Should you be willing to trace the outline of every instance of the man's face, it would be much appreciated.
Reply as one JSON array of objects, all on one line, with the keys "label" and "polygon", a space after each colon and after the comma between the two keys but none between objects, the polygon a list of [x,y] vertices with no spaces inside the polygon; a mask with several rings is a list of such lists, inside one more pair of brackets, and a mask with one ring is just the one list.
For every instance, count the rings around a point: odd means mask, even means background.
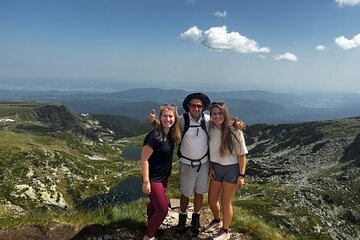
[{"label": "man's face", "polygon": [[203,107],[203,104],[201,100],[199,99],[192,99],[189,103],[188,108],[189,106],[190,112],[190,116],[191,114],[192,118],[196,119],[196,120],[200,118]]}]

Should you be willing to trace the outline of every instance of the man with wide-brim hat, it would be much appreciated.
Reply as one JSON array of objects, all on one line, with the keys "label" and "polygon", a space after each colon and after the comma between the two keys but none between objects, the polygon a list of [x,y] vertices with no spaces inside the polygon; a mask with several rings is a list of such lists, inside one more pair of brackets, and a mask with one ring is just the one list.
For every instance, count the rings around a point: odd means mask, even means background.
[{"label": "man with wide-brim hat", "polygon": [[194,93],[192,93],[187,96],[184,100],[183,103],[183,107],[186,112],[189,112],[191,106],[189,105],[191,100],[196,99],[198,99],[202,101],[203,106],[202,111],[208,110],[207,109],[210,103],[210,100],[208,96],[202,93],[198,92]]},{"label": "man with wide-brim hat", "polygon": [[181,190],[180,205],[179,222],[175,229],[179,232],[183,232],[186,231],[187,210],[189,202],[189,198],[194,194],[194,211],[192,215],[192,219],[191,224],[193,232],[197,233],[201,230],[200,221],[200,211],[203,200],[203,194],[207,192],[208,188],[208,175],[209,167],[208,144],[208,136],[207,131],[210,120],[210,115],[202,113],[208,108],[210,101],[209,97],[203,93],[197,92],[187,95],[183,102],[183,107],[186,113],[181,116],[179,120],[180,129],[182,130],[182,138],[178,153],[180,160],[179,170],[180,172],[180,184]]}]

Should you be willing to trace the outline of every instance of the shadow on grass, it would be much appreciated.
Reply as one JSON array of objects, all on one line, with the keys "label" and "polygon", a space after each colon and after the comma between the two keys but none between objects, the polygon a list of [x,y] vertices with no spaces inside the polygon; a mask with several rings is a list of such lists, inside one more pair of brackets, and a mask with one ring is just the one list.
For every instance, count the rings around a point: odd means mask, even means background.
[{"label": "shadow on grass", "polygon": [[[78,234],[74,236],[71,240],[78,240],[101,239],[106,239],[105,235],[109,235],[109,239],[135,239],[142,240],[144,235],[146,231],[146,226],[144,222],[136,221],[132,219],[123,219],[116,224],[102,225],[90,225],[81,230]],[[180,233],[176,232],[176,226],[172,226],[168,228],[161,228],[156,231],[155,236],[157,240],[166,239],[189,240],[197,239],[200,240],[212,240],[212,237],[207,237],[199,236],[199,233],[194,233],[189,225],[184,232]],[[121,228],[125,230],[124,234],[117,229]]]},{"label": "shadow on grass", "polygon": [[132,219],[123,219],[115,223],[107,225],[98,225],[100,224],[89,225],[83,228],[78,234],[74,236],[71,240],[83,240],[88,239],[99,238],[105,235],[115,236],[115,235],[119,234],[117,230],[117,229],[124,228],[131,233],[135,232],[140,234],[138,239],[141,239],[145,232],[146,228],[145,223],[142,221],[135,221]]}]

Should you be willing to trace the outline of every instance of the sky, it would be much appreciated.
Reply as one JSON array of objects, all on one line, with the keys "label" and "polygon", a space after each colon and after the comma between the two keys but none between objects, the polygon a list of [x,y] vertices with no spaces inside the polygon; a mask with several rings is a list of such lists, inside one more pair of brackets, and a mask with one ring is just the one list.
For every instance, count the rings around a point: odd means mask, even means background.
[{"label": "sky", "polygon": [[42,81],[74,81],[85,85],[91,82],[111,82],[123,84],[124,88],[143,87],[178,88],[188,90],[264,90],[284,92],[305,91],[321,91],[360,92],[360,0],[0,0],[0,77],[29,79],[38,77]]}]

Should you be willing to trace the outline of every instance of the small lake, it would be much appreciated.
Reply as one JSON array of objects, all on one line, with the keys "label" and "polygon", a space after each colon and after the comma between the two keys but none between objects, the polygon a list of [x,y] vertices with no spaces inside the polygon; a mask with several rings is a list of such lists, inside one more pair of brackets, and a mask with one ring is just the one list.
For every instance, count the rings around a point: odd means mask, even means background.
[{"label": "small lake", "polygon": [[89,209],[93,209],[101,207],[126,203],[142,198],[146,197],[142,192],[142,179],[137,177],[129,177],[122,181],[117,184],[106,193],[92,196],[85,199],[76,207],[84,207]]},{"label": "small lake", "polygon": [[121,155],[123,156],[125,160],[131,160],[133,161],[140,160],[141,155],[142,147],[127,146],[124,150],[123,150]]}]

